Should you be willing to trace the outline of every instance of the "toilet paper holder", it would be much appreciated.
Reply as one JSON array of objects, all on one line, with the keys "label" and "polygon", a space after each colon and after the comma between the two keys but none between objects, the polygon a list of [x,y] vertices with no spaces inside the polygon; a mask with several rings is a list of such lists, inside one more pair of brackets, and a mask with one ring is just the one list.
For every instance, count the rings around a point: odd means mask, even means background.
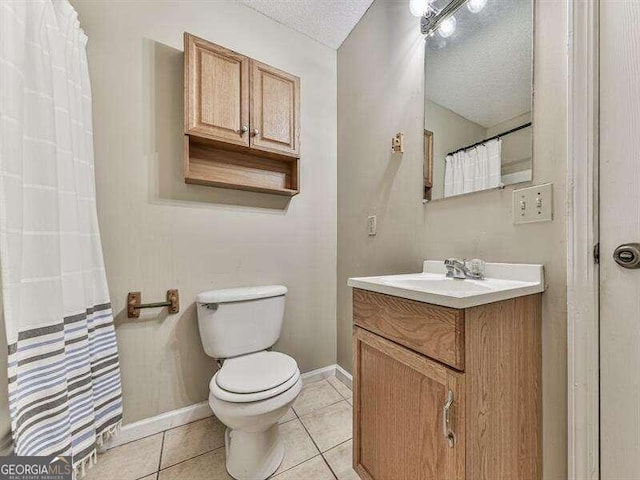
[{"label": "toilet paper holder", "polygon": [[129,292],[127,296],[127,318],[139,318],[141,309],[156,308],[168,307],[168,311],[171,315],[179,312],[179,294],[178,289],[171,289],[167,290],[166,301],[162,302],[149,303],[145,304],[141,303],[141,292]]}]

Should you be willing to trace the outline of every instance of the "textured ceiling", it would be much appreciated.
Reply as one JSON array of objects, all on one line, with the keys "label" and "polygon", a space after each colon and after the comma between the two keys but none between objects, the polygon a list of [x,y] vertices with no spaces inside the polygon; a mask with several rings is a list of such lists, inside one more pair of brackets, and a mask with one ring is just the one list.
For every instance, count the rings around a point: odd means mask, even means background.
[{"label": "textured ceiling", "polygon": [[464,5],[455,15],[458,24],[452,37],[443,40],[438,34],[425,40],[425,91],[427,98],[484,127],[490,127],[531,110],[532,42],[532,0],[490,0],[481,12],[472,15]]},{"label": "textured ceiling", "polygon": [[337,49],[362,17],[374,0],[237,0],[242,4],[246,5],[286,26],[298,31],[332,48]]}]

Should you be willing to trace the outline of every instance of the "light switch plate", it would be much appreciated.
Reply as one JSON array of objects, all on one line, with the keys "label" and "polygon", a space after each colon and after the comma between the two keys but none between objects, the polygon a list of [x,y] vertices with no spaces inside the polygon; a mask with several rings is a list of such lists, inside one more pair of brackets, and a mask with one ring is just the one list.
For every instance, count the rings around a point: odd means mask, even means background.
[{"label": "light switch plate", "polygon": [[368,216],[367,223],[368,231],[368,235],[371,236],[375,236],[377,232],[377,216],[375,215],[371,215],[373,216]]},{"label": "light switch plate", "polygon": [[551,221],[553,220],[553,212],[552,183],[549,183],[541,185],[533,186],[513,191],[513,208],[514,224],[521,224]]}]

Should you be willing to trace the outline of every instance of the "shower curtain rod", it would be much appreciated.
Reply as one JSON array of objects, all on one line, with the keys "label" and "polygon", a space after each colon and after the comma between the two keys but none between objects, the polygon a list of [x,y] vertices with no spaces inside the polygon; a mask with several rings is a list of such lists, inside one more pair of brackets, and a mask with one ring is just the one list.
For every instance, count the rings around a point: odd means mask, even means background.
[{"label": "shower curtain rod", "polygon": [[456,153],[470,149],[483,144],[490,141],[515,132],[528,127],[532,125],[532,121],[501,133],[473,144],[456,150],[447,154],[446,156],[452,155]]}]

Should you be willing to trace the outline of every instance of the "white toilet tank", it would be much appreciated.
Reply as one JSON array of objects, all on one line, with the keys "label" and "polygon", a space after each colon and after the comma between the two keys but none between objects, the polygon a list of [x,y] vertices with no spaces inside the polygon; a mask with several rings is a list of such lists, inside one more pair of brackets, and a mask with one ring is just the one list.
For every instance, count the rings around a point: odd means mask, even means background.
[{"label": "white toilet tank", "polygon": [[212,290],[198,294],[196,298],[198,321],[201,340],[205,351],[210,356],[216,358],[227,358],[267,349],[276,343],[280,335],[284,316],[285,296],[287,289],[284,285],[265,286]]}]

